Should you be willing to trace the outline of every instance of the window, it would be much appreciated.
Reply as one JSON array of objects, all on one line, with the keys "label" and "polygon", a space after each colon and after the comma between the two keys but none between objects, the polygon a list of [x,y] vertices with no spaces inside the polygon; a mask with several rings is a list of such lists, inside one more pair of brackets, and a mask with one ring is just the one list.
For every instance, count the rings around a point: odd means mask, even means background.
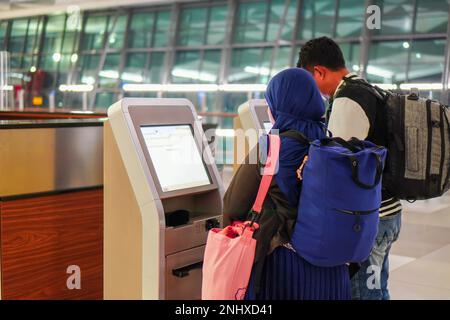
[{"label": "window", "polygon": [[0,51],[5,50],[5,45],[6,35],[8,23],[8,21],[0,21]]},{"label": "window", "polygon": [[262,53],[260,48],[247,48],[243,49],[234,49],[232,52],[231,62],[228,79],[228,82],[233,83],[258,83],[260,70],[260,61]]},{"label": "window", "polygon": [[273,76],[280,71],[289,67],[290,67],[290,60],[291,48],[287,46],[278,48],[276,51],[275,48],[270,47],[264,48],[260,65],[258,72],[259,76],[260,76],[259,83],[267,84],[272,76]]},{"label": "window", "polygon": [[219,50],[205,50],[200,72],[204,75],[205,79],[201,82],[214,83],[218,83],[218,76],[220,71],[221,51]]},{"label": "window", "polygon": [[70,53],[78,51],[78,39],[80,35],[81,27],[81,17],[75,16],[68,16],[66,22],[66,32],[64,33],[64,37],[62,49],[62,52],[66,53]]},{"label": "window", "polygon": [[21,68],[22,56],[21,54],[20,56],[14,55],[16,56],[12,55],[10,57],[10,68],[13,69],[19,69]]},{"label": "window", "polygon": [[91,55],[82,55],[80,59],[80,64],[81,68],[80,73],[80,79],[81,83],[86,84],[93,84],[95,83],[98,72],[98,68],[100,60],[100,55],[97,54],[93,55],[89,54]]},{"label": "window", "polygon": [[181,46],[195,46],[207,44],[222,44],[224,39],[226,30],[226,26],[227,6],[213,6],[215,7],[201,8],[186,8],[182,10],[180,17],[179,33],[178,36],[177,44]]},{"label": "window", "polygon": [[97,16],[93,15],[87,17],[82,44],[82,49],[85,50],[102,49],[104,44],[104,37],[108,21],[108,16]]},{"label": "window", "polygon": [[113,92],[100,92],[96,94],[95,101],[95,108],[104,109],[108,108],[110,106],[117,101],[117,95]]},{"label": "window", "polygon": [[431,83],[441,82],[442,73],[444,69],[444,56],[446,40],[444,39],[437,39],[433,40],[417,40],[412,42],[411,49],[410,65],[408,75],[408,81],[413,82],[426,82],[424,83],[433,82]]},{"label": "window", "polygon": [[339,5],[337,21],[336,34],[337,37],[357,37],[361,35],[365,14],[365,2],[360,0],[347,0],[345,1],[340,1]]},{"label": "window", "polygon": [[371,44],[368,64],[367,69],[367,76],[368,80],[377,83],[392,83],[405,81],[406,77],[406,67],[408,59],[408,54],[409,42],[407,46],[404,41],[384,41],[382,42],[376,42]]},{"label": "window", "polygon": [[165,53],[163,52],[155,52],[151,54],[151,57],[149,66],[147,70],[147,74],[150,83],[163,83],[163,76],[165,57]]},{"label": "window", "polygon": [[116,49],[121,49],[123,46],[126,27],[127,21],[127,15],[114,16],[114,15],[110,17],[108,27],[109,35],[108,42],[109,48]]},{"label": "window", "polygon": [[45,54],[41,56],[40,64],[39,68],[44,70],[48,72],[55,72],[57,69],[58,64],[59,60],[54,59],[54,58],[53,54]]},{"label": "window", "polygon": [[256,48],[234,49],[232,53],[232,58],[228,80],[231,83],[259,83],[266,84],[272,76],[281,70],[290,66],[291,64],[290,60],[291,50],[291,46],[284,46],[276,50],[272,47],[260,48]]},{"label": "window", "polygon": [[360,44],[358,43],[343,43],[339,45],[343,53],[344,58],[348,69],[355,72],[358,72],[360,68]]},{"label": "window", "polygon": [[68,73],[74,63],[73,61],[74,61],[72,54],[61,54],[61,59],[59,63],[59,71],[57,80],[57,85],[67,83],[67,79]]},{"label": "window", "polygon": [[222,44],[224,41],[227,28],[227,20],[228,10],[227,6],[215,6],[210,9],[209,27],[207,33],[206,44],[215,45]]},{"label": "window", "polygon": [[155,17],[154,13],[135,13],[132,15],[129,33],[129,47],[134,48],[144,48],[152,46],[153,28],[155,20],[154,21]]},{"label": "window", "polygon": [[207,21],[208,12],[207,8],[190,8],[188,9],[184,9],[181,14],[179,32],[178,44],[182,46],[189,46],[202,45],[205,41],[205,37]]},{"label": "window", "polygon": [[237,14],[235,20],[235,29],[234,42],[237,43],[260,42],[264,41],[265,35],[266,24],[265,23],[266,19],[267,3],[265,2],[252,2],[248,3],[240,3],[238,9]]},{"label": "window", "polygon": [[162,75],[163,77],[164,64],[164,60],[165,54],[162,52],[155,52],[151,53],[127,53],[124,69],[121,77],[122,83],[156,83],[158,84],[163,82]]},{"label": "window", "polygon": [[11,34],[10,36],[8,49],[12,54],[15,53],[23,53],[26,38],[28,26],[28,19],[18,19],[12,21]]},{"label": "window", "polygon": [[106,55],[104,64],[102,69],[99,73],[99,85],[102,87],[116,87],[119,78],[118,71],[117,71],[120,64],[120,54],[116,53],[110,53]]},{"label": "window", "polygon": [[177,51],[175,64],[172,71],[172,81],[175,83],[193,83],[198,82],[201,78],[205,77],[199,73],[200,63],[200,51],[182,51],[178,52]]},{"label": "window", "polygon": [[[212,0],[195,3],[189,0],[175,6],[162,4],[137,7],[133,6],[92,11],[57,14],[50,13],[46,16],[19,18],[0,21],[0,50],[7,49],[10,53],[10,66],[13,83],[20,83],[32,67],[47,71],[56,89],[59,84],[72,83],[98,84],[92,93],[93,105],[104,108],[123,95],[149,97],[157,96],[156,92],[121,92],[123,84],[168,83],[222,84],[222,80],[228,83],[266,84],[274,74],[297,63],[299,50],[306,40],[322,36],[336,37],[350,71],[360,72],[361,33],[363,28],[366,1],[360,0],[236,0],[233,27],[227,24],[231,13],[228,0]],[[441,83],[446,57],[449,0],[374,0],[369,2],[381,7],[381,30],[373,30],[368,56],[368,64],[365,69],[368,80],[374,83],[399,83],[408,82]],[[187,97],[202,111],[215,111],[236,112],[237,105],[251,98],[263,98],[263,92],[192,92],[188,93],[170,92],[162,96]],[[60,93],[65,98],[64,106],[81,106],[81,97],[73,105],[69,98],[78,94]],[[232,126],[232,119],[208,118],[225,126]],[[171,13],[179,8],[177,29]],[[226,36],[231,30],[231,47],[224,45]],[[175,53],[167,54],[174,39]],[[231,56],[224,59],[223,52]],[[276,43],[279,34],[281,42]]]},{"label": "window", "polygon": [[299,30],[298,35],[300,39],[308,40],[314,38],[322,36],[332,36],[335,11],[335,1],[321,0],[304,0],[301,10],[302,14],[301,20],[299,26]]},{"label": "window", "polygon": [[390,35],[391,34],[401,34],[410,33],[412,30],[412,19],[414,7],[414,3],[410,0],[379,0],[375,3],[379,5],[382,11],[381,14],[381,30],[374,30],[376,34]]},{"label": "window", "polygon": [[168,11],[161,11],[156,13],[156,23],[154,31],[154,38],[153,47],[163,47],[168,45],[168,41],[171,35],[171,26],[173,22],[171,19],[171,13]]},{"label": "window", "polygon": [[123,72],[121,76],[122,83],[146,83],[149,81],[145,81],[145,74],[147,63],[147,61],[149,54],[145,53],[128,53],[127,55]]},{"label": "window", "polygon": [[[249,100],[248,94],[246,93],[226,93],[224,94],[223,103],[223,111],[232,113],[233,112],[237,112],[237,107],[241,105],[243,103]],[[229,128],[233,128],[233,125],[231,120],[231,123],[228,123],[228,126],[224,126]]]},{"label": "window", "polygon": [[205,51],[177,51],[175,64],[172,71],[172,81],[175,83],[217,83],[220,65],[221,50],[207,50]]},{"label": "window", "polygon": [[10,65],[11,69],[22,70],[28,72],[32,66],[37,67],[38,56],[34,53],[37,53],[39,41],[42,31],[42,18],[31,18],[29,19],[19,19],[11,21],[11,34],[9,40],[8,50],[11,54],[10,59]]},{"label": "window", "polygon": [[53,16],[49,17],[46,26],[43,45],[42,52],[47,53],[61,53],[65,20],[66,19],[65,15],[59,15],[57,16]]},{"label": "window", "polygon": [[293,56],[292,66],[297,66],[300,62],[300,51],[302,46],[298,45],[300,46],[297,46],[295,50],[296,50],[294,55]]},{"label": "window", "polygon": [[167,45],[168,41],[170,26],[170,12],[163,11],[159,12],[137,12],[132,14],[131,19],[129,33],[129,43],[128,47],[133,48],[139,48],[162,47]]},{"label": "window", "polygon": [[276,57],[273,58],[274,63],[272,72],[272,76],[282,70],[291,67],[295,66],[295,64],[294,64],[290,61],[291,57],[292,48],[289,46],[284,46],[279,48]]},{"label": "window", "polygon": [[38,54],[39,52],[39,43],[40,39],[43,29],[43,19],[41,18],[30,18],[29,21],[25,49],[25,53],[32,54],[30,53]]},{"label": "window", "polygon": [[415,30],[416,33],[445,33],[447,28],[448,18],[449,3],[445,0],[417,0],[417,14]]},{"label": "window", "polygon": [[269,21],[267,33],[267,41],[276,41],[281,28],[281,38],[284,40],[292,40],[292,36],[295,23],[297,7],[297,1],[291,0],[288,9],[286,6],[288,1],[284,0],[272,0],[270,6]]},{"label": "window", "polygon": [[22,69],[24,69],[26,71],[30,70],[31,67],[34,66],[36,67],[37,65],[38,56],[36,55],[25,55],[24,57],[23,55],[22,65]]}]

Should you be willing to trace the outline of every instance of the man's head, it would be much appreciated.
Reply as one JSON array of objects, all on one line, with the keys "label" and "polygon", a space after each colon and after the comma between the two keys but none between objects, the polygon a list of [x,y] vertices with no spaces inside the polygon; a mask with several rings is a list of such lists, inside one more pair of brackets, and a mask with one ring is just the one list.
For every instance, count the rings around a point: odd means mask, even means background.
[{"label": "man's head", "polygon": [[309,40],[301,49],[297,66],[308,70],[313,76],[322,94],[329,96],[333,95],[339,83],[348,72],[345,66],[345,62],[342,51],[336,43],[331,39],[327,37],[321,37],[315,39]]}]

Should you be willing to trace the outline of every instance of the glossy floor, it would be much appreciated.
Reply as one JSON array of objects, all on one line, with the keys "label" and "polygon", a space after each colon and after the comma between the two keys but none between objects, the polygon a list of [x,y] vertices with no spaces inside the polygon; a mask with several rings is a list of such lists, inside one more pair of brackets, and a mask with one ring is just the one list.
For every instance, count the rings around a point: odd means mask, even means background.
[{"label": "glossy floor", "polygon": [[[390,273],[389,286],[391,298],[396,300],[409,299],[450,299],[450,193],[438,199],[417,202],[412,204],[404,203],[404,212],[402,218],[402,229],[399,239],[393,246],[390,258]],[[230,167],[226,167],[223,172],[224,184],[227,189],[232,176],[232,171]]]},{"label": "glossy floor", "polygon": [[404,204],[404,213],[402,219],[402,228],[399,240],[393,246],[390,261],[391,270],[389,284],[392,299],[450,299],[450,193],[445,196],[437,199],[408,204]]}]

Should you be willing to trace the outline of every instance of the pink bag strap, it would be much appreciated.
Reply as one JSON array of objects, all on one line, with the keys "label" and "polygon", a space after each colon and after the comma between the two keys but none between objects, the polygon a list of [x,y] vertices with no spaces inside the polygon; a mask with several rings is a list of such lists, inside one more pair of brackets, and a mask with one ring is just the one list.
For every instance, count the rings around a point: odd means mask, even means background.
[{"label": "pink bag strap", "polygon": [[275,175],[279,157],[279,152],[281,143],[279,135],[269,135],[270,146],[266,163],[263,173],[263,176],[261,181],[256,199],[252,209],[254,213],[261,213],[263,205],[265,199],[271,184],[274,175]]}]

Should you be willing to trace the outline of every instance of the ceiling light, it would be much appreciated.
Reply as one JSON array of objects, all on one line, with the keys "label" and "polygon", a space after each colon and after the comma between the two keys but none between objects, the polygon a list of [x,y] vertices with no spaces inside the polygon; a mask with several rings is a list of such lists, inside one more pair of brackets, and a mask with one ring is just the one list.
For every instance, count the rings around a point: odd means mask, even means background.
[{"label": "ceiling light", "polygon": [[400,89],[403,90],[409,90],[415,88],[416,88],[420,90],[441,90],[444,88],[443,87],[442,83],[404,83],[400,84]]},{"label": "ceiling light", "polygon": [[54,53],[52,56],[53,61],[55,62],[59,62],[61,59],[61,54],[59,53]]},{"label": "ceiling light", "polygon": [[59,90],[62,92],[89,92],[93,90],[94,88],[94,86],[90,84],[77,84],[69,85],[63,84],[59,86]]}]

